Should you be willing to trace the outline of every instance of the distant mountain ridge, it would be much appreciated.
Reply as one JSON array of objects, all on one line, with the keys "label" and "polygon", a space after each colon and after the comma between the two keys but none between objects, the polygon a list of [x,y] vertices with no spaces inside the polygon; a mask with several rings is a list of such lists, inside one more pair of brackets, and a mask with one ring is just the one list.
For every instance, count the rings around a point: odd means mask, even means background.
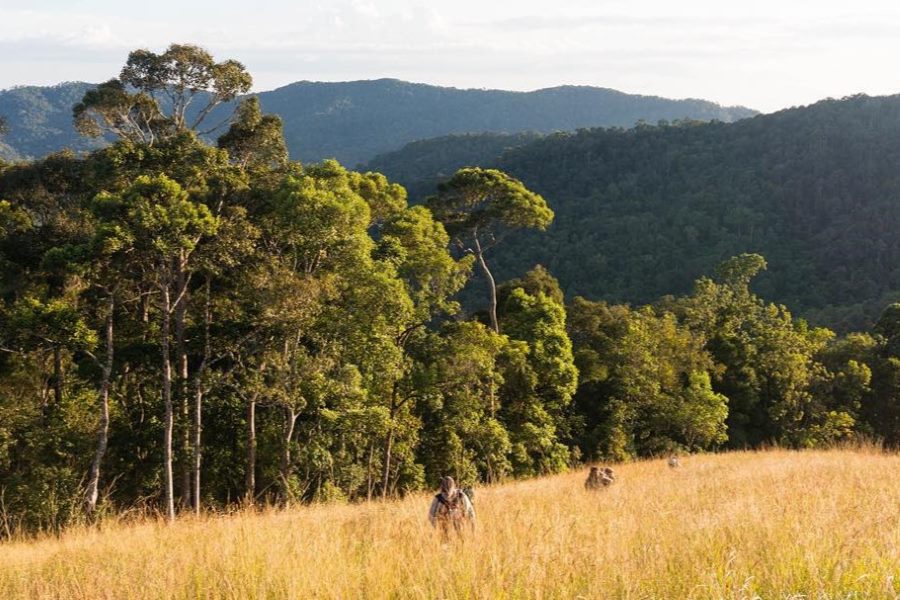
[{"label": "distant mountain ridge", "polygon": [[[694,99],[672,100],[654,96],[632,95],[601,87],[563,86],[527,92],[452,88],[387,79],[331,83],[302,81],[257,94],[263,110],[283,117],[285,135],[292,157],[306,162],[334,158],[351,167],[417,140],[452,134],[491,132],[518,133],[527,131],[545,133],[591,127],[630,127],[640,121],[655,123],[660,120],[715,120],[730,122],[755,115],[756,111],[742,107],[724,107],[712,102]],[[79,151],[97,147],[99,142],[79,136],[72,126],[71,108],[92,84],[75,82],[46,87],[26,86],[0,91],[0,114],[8,119],[10,131],[3,141],[8,147],[0,147],[0,157],[13,158],[38,157],[67,147]],[[228,106],[211,115],[211,123],[225,116]]]}]

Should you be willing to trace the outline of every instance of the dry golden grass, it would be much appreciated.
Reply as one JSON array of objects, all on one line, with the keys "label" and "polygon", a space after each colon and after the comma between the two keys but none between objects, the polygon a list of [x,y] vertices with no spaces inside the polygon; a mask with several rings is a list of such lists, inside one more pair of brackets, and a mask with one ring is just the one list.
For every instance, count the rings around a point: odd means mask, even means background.
[{"label": "dry golden grass", "polygon": [[671,471],[662,460],[618,466],[616,485],[594,494],[582,490],[583,472],[477,490],[478,530],[476,534],[443,547],[424,519],[430,497],[422,495],[394,503],[342,506],[319,506],[279,512],[184,520],[173,526],[152,522],[69,532],[61,538],[0,545],[0,598],[239,598],[243,599],[326,598],[880,598],[900,598],[900,457],[866,450],[797,453],[781,451],[700,456],[683,459],[681,469]]}]

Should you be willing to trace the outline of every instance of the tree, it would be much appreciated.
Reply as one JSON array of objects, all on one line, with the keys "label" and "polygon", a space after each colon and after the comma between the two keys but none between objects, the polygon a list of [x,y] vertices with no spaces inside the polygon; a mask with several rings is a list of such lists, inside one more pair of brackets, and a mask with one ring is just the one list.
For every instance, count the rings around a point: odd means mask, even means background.
[{"label": "tree", "polygon": [[89,468],[84,497],[84,508],[89,517],[94,515],[98,503],[102,464],[108,448],[110,420],[110,399],[115,351],[115,317],[118,300],[129,274],[123,267],[122,249],[131,242],[129,235],[116,227],[105,227],[101,224],[87,241],[81,244],[54,247],[45,254],[43,263],[53,270],[70,276],[76,275],[83,280],[80,298],[87,306],[80,309],[101,324],[96,328],[102,331],[103,347],[102,360],[87,349],[83,350],[95,363],[100,372],[97,393],[99,414],[94,455]]},{"label": "tree", "polygon": [[243,168],[279,169],[285,166],[288,160],[288,152],[282,132],[282,121],[279,116],[262,114],[257,97],[250,97],[241,101],[236,109],[232,124],[226,133],[219,137],[218,146],[228,151],[230,158]]},{"label": "tree", "polygon": [[832,339],[815,357],[819,365],[812,383],[812,401],[804,415],[799,445],[806,447],[822,446],[852,439],[860,435],[873,436],[875,430],[872,423],[866,422],[866,411],[874,406],[872,393],[873,367],[877,368],[879,344],[871,335],[863,333],[852,333],[842,338]]},{"label": "tree", "polygon": [[876,435],[892,446],[896,446],[900,441],[900,304],[893,303],[885,308],[875,325],[874,330],[878,337],[875,347],[868,349],[873,354],[871,380],[872,394],[863,407],[863,412],[865,419]]},{"label": "tree", "polygon": [[111,79],[86,92],[81,102],[73,108],[74,125],[77,131],[86,137],[97,137],[108,134],[137,143],[153,144],[160,138],[169,134],[171,123],[165,116],[158,104],[151,96],[145,93],[130,93],[122,82],[116,79]]},{"label": "tree", "polygon": [[[272,267],[280,272],[278,287],[292,286],[290,293],[277,292],[275,298],[289,310],[280,309],[274,323],[281,331],[275,338],[278,344],[268,368],[281,383],[277,404],[284,410],[281,468],[280,475],[285,496],[293,496],[291,447],[296,434],[294,426],[302,411],[318,411],[321,404],[337,399],[334,390],[326,387],[309,388],[316,376],[324,382],[346,359],[361,370],[369,400],[386,401],[396,374],[398,355],[394,346],[396,334],[388,333],[399,324],[408,323],[409,301],[392,265],[373,260],[374,244],[368,233],[372,215],[367,200],[354,190],[354,177],[332,160],[288,175],[282,187],[272,200],[265,218],[268,244],[273,258]],[[303,377],[302,368],[317,375]]]},{"label": "tree", "polygon": [[478,322],[449,323],[439,332],[420,340],[421,359],[416,363],[417,392],[422,396],[415,408],[423,423],[420,459],[424,464],[426,476],[431,482],[451,472],[460,482],[472,484],[482,479],[492,482],[501,480],[513,471],[509,458],[512,446],[506,426],[501,421],[500,387],[503,382],[501,367],[502,355],[508,344],[507,339]]},{"label": "tree", "polygon": [[504,309],[504,305],[513,290],[521,287],[528,295],[536,296],[541,292],[551,300],[561,305],[565,304],[564,294],[557,279],[542,265],[537,265],[520,278],[515,279],[502,283],[498,288],[498,307],[502,316]]},{"label": "tree", "polygon": [[438,186],[438,194],[427,201],[437,219],[443,222],[461,250],[473,253],[489,285],[490,297],[489,307],[491,326],[496,332],[500,331],[497,315],[497,291],[496,284],[485,259],[485,252],[497,244],[508,231],[525,228],[545,230],[553,220],[554,214],[541,196],[527,189],[521,182],[498,170],[475,168],[462,168],[447,181]]},{"label": "tree", "polygon": [[[217,63],[207,51],[195,45],[172,44],[161,55],[142,49],[131,52],[118,78],[110,80],[87,92],[73,110],[76,129],[84,135],[95,137],[108,133],[137,143],[151,144],[190,129],[202,134],[211,133],[225,122],[201,131],[200,127],[215,108],[252,88],[252,78],[241,63],[234,60],[227,60]],[[196,100],[198,105],[192,108]]]},{"label": "tree", "polygon": [[557,472],[565,469],[569,462],[569,451],[562,441],[569,435],[567,419],[568,407],[577,388],[578,373],[574,360],[571,341],[566,330],[566,314],[564,305],[539,291],[533,296],[516,287],[509,295],[504,306],[507,333],[511,342],[504,357],[501,420],[508,431],[513,447],[513,471],[518,476]]}]

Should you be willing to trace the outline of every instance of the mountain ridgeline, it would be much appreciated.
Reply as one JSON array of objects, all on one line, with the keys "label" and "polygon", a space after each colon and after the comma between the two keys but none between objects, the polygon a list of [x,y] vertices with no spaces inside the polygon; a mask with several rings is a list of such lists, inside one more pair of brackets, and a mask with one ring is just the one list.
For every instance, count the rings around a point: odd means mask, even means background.
[{"label": "mountain ridgeline", "polygon": [[[650,303],[662,295],[684,293],[699,275],[710,270],[724,258],[743,252],[757,252],[767,257],[771,268],[753,284],[763,296],[786,304],[803,316],[842,330],[869,326],[886,304],[900,296],[900,146],[900,96],[878,97],[854,96],[730,123],[688,123],[620,129],[597,129],[551,135],[531,142],[495,136],[474,136],[427,141],[375,159],[369,165],[409,188],[413,199],[421,201],[442,175],[466,163],[500,167],[545,196],[557,215],[548,232],[528,232],[499,247],[493,261],[502,280],[540,263],[551,269],[570,297],[581,295],[618,302]],[[493,159],[483,160],[485,146],[499,150]],[[429,159],[410,163],[410,152]]]},{"label": "mountain ridgeline", "polygon": [[[566,86],[527,92],[446,88],[387,79],[336,83],[299,82],[258,94],[263,111],[281,116],[286,140],[292,157],[309,163],[332,157],[351,167],[416,140],[456,133],[483,132],[550,132],[600,126],[631,126],[640,121],[687,119],[732,121],[756,114],[744,107],[725,107],[703,100],[673,100],[652,96],[633,95],[603,88]],[[10,130],[0,150],[0,158],[40,157],[65,147],[80,150],[95,148],[98,142],[81,137],[72,126],[72,107],[91,85],[79,82],[47,87],[20,87],[0,92],[0,115],[8,119]],[[234,108],[230,102],[211,114],[210,122],[223,121]]]}]

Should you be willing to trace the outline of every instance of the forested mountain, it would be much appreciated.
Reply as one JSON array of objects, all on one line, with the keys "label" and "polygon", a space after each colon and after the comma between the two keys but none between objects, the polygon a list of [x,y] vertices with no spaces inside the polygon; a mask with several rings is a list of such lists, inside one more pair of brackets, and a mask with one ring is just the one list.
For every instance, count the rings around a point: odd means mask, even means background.
[{"label": "forested mountain", "polygon": [[[597,126],[631,126],[641,120],[652,122],[682,118],[730,121],[751,116],[756,112],[742,107],[725,107],[703,100],[677,100],[627,94],[604,88],[566,86],[525,93],[494,90],[465,90],[385,79],[339,83],[299,82],[258,94],[263,111],[280,116],[284,123],[284,134],[292,157],[306,162],[334,158],[350,167],[413,141],[454,133],[481,132],[549,132]],[[51,87],[22,87],[0,92],[0,113],[9,120],[10,133],[5,142],[20,156],[40,157],[52,151],[68,147],[79,150],[94,147],[73,130],[70,111],[90,84],[69,83]],[[220,107],[213,116],[224,120],[233,109],[233,104]],[[0,148],[0,157],[13,158],[11,151]]]},{"label": "forested mountain", "polygon": [[497,274],[502,280],[540,262],[559,278],[568,295],[641,303],[688,290],[692,281],[724,258],[744,251],[765,254],[772,268],[758,279],[757,289],[765,296],[786,304],[812,320],[842,329],[865,327],[900,290],[900,120],[900,97],[857,96],[756,117],[730,124],[685,122],[662,126],[642,126],[631,130],[599,129],[551,135],[487,161],[472,140],[451,138],[419,143],[426,156],[443,158],[429,162],[430,173],[410,169],[409,156],[415,147],[373,160],[371,165],[408,188],[420,200],[438,176],[466,163],[498,166],[546,196],[558,218],[546,233],[527,233],[496,251]]},{"label": "forested mountain", "polygon": [[464,90],[384,79],[342,83],[300,82],[259,95],[264,111],[280,115],[284,120],[285,136],[294,157],[306,160],[333,157],[348,165],[355,165],[383,152],[399,148],[407,142],[453,133],[538,131],[547,132],[597,126],[631,126],[641,119],[652,123],[662,119],[685,118],[730,121],[754,115],[754,111],[741,107],[723,107],[703,100],[671,100],[657,97],[632,95],[604,88],[565,86],[525,93],[495,90]]},{"label": "forested mountain", "polygon": [[69,82],[50,87],[26,86],[0,91],[0,117],[4,117],[8,124],[8,132],[0,142],[0,158],[13,159],[28,157],[39,157],[64,148],[70,148],[77,151],[94,149],[99,146],[99,141],[81,136],[75,131],[72,121],[72,108],[82,97],[91,84],[80,82]]},{"label": "forested mountain", "polygon": [[509,151],[540,139],[543,135],[533,132],[525,132],[513,134],[485,132],[487,133],[449,135],[412,142],[395,151],[379,155],[365,165],[365,169],[375,172],[390,172],[393,180],[403,181],[411,198],[421,199],[433,193],[439,183],[453,175],[456,170],[465,166],[495,164],[502,155]]}]

